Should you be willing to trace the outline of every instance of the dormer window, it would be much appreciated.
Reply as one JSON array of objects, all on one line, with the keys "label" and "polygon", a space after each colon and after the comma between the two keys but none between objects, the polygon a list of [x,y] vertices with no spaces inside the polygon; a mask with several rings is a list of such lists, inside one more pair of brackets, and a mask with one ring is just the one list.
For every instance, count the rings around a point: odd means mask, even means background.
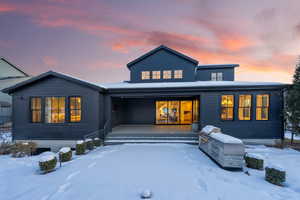
[{"label": "dormer window", "polygon": [[152,79],[160,79],[161,77],[160,71],[152,71]]},{"label": "dormer window", "polygon": [[150,78],[150,71],[142,71],[141,74],[141,79],[144,80],[149,80]]},{"label": "dormer window", "polygon": [[174,73],[174,78],[177,79],[182,79],[183,77],[183,70],[175,70]]},{"label": "dormer window", "polygon": [[211,72],[211,81],[223,81],[223,73],[222,72],[218,72],[218,73],[213,72],[212,74]]},{"label": "dormer window", "polygon": [[163,73],[163,79],[171,79],[172,77],[172,71],[170,70],[164,70]]}]

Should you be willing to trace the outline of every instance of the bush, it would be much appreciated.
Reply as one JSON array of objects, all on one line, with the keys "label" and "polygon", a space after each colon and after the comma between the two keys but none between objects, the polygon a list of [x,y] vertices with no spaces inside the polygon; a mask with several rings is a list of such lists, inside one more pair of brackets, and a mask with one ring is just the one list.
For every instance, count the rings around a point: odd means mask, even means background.
[{"label": "bush", "polygon": [[94,141],[94,146],[98,147],[101,146],[101,140],[99,138],[95,138]]},{"label": "bush", "polygon": [[36,143],[32,142],[20,142],[13,144],[10,149],[13,158],[14,157],[21,157],[33,155],[31,154],[36,151],[36,147],[37,147]]},{"label": "bush", "polygon": [[286,172],[282,169],[278,167],[274,166],[269,166],[265,168],[265,180],[271,183],[279,186],[283,186],[283,184],[286,180]]},{"label": "bush", "polygon": [[82,141],[77,141],[76,148],[76,155],[80,155],[85,154],[86,146],[85,142],[81,140]]},{"label": "bush", "polygon": [[94,143],[92,139],[87,139],[85,140],[86,146],[86,148],[89,150],[93,150],[94,148]]},{"label": "bush", "polygon": [[55,168],[57,163],[57,159],[55,155],[51,152],[53,154],[48,154],[40,157],[39,164],[40,170],[44,172],[45,173],[47,173],[53,171]]},{"label": "bush", "polygon": [[263,157],[262,157],[258,155],[252,154],[248,154],[248,152],[245,156],[246,166],[249,168],[257,169],[259,170],[263,170],[264,166],[264,161]]},{"label": "bush", "polygon": [[11,153],[11,150],[12,144],[6,143],[1,143],[0,146],[0,155],[6,155]]},{"label": "bush", "polygon": [[71,160],[72,158],[72,151],[70,147],[64,147],[60,149],[59,154],[59,161],[62,162],[66,162]]}]

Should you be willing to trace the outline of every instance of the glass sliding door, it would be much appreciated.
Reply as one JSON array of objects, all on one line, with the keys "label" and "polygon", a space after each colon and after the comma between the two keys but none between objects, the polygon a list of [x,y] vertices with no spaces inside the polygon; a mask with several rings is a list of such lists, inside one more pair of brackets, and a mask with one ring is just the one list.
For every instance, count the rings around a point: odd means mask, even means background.
[{"label": "glass sliding door", "polygon": [[199,119],[198,111],[199,109],[199,101],[197,100],[184,100],[180,101],[172,100],[170,101],[156,101],[156,124],[192,124],[193,122],[197,122]]},{"label": "glass sliding door", "polygon": [[179,105],[180,107],[179,101],[169,101],[168,104],[168,124],[179,124],[180,120],[179,122]]},{"label": "glass sliding door", "polygon": [[168,102],[166,101],[156,101],[156,124],[167,124],[168,120]]},{"label": "glass sliding door", "polygon": [[193,104],[192,101],[181,101],[180,114],[180,120],[181,124],[191,124],[192,122],[193,115],[192,108]]}]

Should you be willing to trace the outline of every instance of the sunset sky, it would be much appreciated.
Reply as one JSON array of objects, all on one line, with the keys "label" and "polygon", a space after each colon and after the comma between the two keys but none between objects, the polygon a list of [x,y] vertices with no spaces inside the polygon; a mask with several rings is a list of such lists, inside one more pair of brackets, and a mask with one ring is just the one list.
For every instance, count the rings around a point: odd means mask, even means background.
[{"label": "sunset sky", "polygon": [[126,64],[150,50],[162,44],[188,55],[203,64],[240,63],[235,79],[242,81],[265,81],[290,82],[293,74],[297,58],[300,53],[300,0],[187,0],[78,0],[0,0],[0,57],[4,57],[21,67],[25,71],[34,75],[50,70],[67,73],[87,80],[101,82],[112,82],[128,80],[129,74]]}]

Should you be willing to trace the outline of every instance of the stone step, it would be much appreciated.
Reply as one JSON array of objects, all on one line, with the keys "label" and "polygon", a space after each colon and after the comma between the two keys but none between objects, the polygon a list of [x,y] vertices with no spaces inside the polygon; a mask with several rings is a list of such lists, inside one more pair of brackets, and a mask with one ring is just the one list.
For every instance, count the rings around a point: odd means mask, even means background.
[{"label": "stone step", "polygon": [[193,144],[198,144],[198,140],[147,140],[143,139],[135,140],[125,139],[127,140],[106,140],[104,141],[104,145],[109,145],[120,144],[133,143],[131,144],[142,143],[172,143],[172,144],[176,143]]}]

